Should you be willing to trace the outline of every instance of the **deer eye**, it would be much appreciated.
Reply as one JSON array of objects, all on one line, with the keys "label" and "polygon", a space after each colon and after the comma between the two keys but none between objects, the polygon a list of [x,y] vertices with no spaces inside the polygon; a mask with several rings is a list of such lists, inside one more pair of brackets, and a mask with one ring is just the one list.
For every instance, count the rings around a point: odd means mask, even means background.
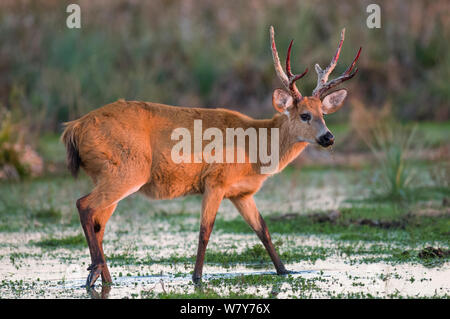
[{"label": "deer eye", "polygon": [[307,113],[304,113],[300,115],[300,117],[302,120],[303,121],[307,122],[311,120],[311,115]]}]

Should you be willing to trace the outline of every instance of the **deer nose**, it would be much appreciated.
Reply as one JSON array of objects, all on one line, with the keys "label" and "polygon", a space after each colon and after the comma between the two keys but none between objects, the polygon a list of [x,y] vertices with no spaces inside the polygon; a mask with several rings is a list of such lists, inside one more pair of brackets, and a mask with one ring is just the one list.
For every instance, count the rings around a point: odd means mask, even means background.
[{"label": "deer nose", "polygon": [[333,144],[334,142],[334,137],[332,133],[328,131],[328,132],[323,135],[319,137],[318,142],[321,146],[326,147],[327,147]]}]

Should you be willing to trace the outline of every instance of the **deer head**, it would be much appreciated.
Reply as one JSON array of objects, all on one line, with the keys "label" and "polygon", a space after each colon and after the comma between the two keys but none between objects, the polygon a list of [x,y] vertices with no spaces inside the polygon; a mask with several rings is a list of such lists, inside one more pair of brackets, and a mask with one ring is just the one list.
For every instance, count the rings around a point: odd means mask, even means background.
[{"label": "deer head", "polygon": [[318,76],[317,86],[309,97],[303,97],[296,86],[295,82],[307,74],[308,68],[301,74],[296,75],[291,73],[290,59],[293,40],[290,43],[287,54],[285,72],[284,72],[279,59],[274,38],[274,30],[271,25],[270,32],[272,53],[275,70],[285,89],[277,89],[273,92],[272,103],[275,110],[286,115],[288,119],[289,135],[296,142],[300,142],[317,143],[324,147],[328,147],[334,143],[334,136],[328,129],[323,118],[323,114],[330,114],[335,112],[341,108],[347,95],[347,89],[340,89],[327,94],[332,88],[351,78],[357,73],[358,69],[353,70],[361,52],[361,47],[351,65],[340,76],[335,79],[328,81],[329,76],[336,66],[340,53],[344,39],[345,29],[342,30],[341,37],[337,50],[328,67],[323,69],[317,64],[314,66]]}]

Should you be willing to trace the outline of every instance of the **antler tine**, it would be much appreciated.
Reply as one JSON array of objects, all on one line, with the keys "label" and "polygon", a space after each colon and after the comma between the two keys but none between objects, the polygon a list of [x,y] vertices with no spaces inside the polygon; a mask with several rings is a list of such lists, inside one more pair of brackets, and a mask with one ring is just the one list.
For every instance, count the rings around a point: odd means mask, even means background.
[{"label": "antler tine", "polygon": [[318,75],[317,87],[313,91],[313,96],[320,97],[326,92],[333,87],[353,77],[357,73],[358,69],[356,69],[351,73],[361,53],[362,47],[358,50],[357,54],[354,59],[350,66],[337,78],[328,82],[328,77],[334,69],[337,63],[343,43],[345,35],[345,27],[341,33],[341,38],[336,52],[329,65],[326,69],[322,70],[318,64],[315,65],[315,69]]},{"label": "antler tine", "polygon": [[314,96],[321,98],[327,91],[341,83],[352,78],[357,73],[358,69],[354,69],[356,70],[352,73],[347,75],[343,75],[324,84],[318,92],[316,92],[316,94],[313,93]]},{"label": "antler tine", "polygon": [[322,88],[319,93],[319,97],[333,87],[336,86],[341,83],[354,77],[358,71],[358,67],[351,73],[356,63],[359,58],[362,47],[360,47],[352,63],[347,69],[347,70],[343,73],[337,78],[326,83],[322,86]]},{"label": "antler tine", "polygon": [[294,82],[298,80],[307,74],[308,70],[308,68],[306,68],[304,72],[302,74],[292,75],[292,77],[290,77],[289,84],[289,89],[292,91],[296,90],[300,96],[299,97],[303,96],[298,91],[298,90]]},{"label": "antler tine", "polygon": [[294,40],[291,40],[290,45],[289,44],[286,60],[286,71],[288,78],[291,78],[293,75],[291,71],[290,61],[291,51],[292,45]]},{"label": "antler tine", "polygon": [[335,54],[332,59],[329,65],[325,69],[321,69],[320,65],[319,64],[315,64],[315,68],[316,72],[318,75],[318,79],[316,88],[313,91],[313,95],[316,96],[318,92],[328,80],[328,78],[331,73],[334,69],[337,64],[337,63],[343,43],[345,36],[345,28],[343,28],[341,32],[341,36],[339,44]]},{"label": "antler tine", "polygon": [[277,73],[280,79],[284,85],[290,92],[293,97],[298,100],[302,98],[302,96],[295,84],[295,82],[304,76],[308,72],[307,68],[302,74],[296,75],[292,74],[291,70],[290,61],[291,52],[293,40],[291,40],[288,50],[287,54],[286,63],[286,73],[283,72],[276,48],[274,37],[274,30],[272,25],[270,31],[272,48],[272,52],[275,68]]},{"label": "antler tine", "polygon": [[[350,74],[350,73],[355,65],[356,65],[356,63],[359,58],[362,48],[363,47],[360,47],[352,63],[347,69],[347,70],[343,73],[347,75]],[[358,72],[356,68],[354,73]]]},{"label": "antler tine", "polygon": [[271,45],[272,51],[272,55],[274,63],[275,70],[277,74],[284,86],[288,89],[289,87],[289,80],[287,76],[282,69],[280,61],[276,47],[274,39],[274,29],[272,25],[270,28]]}]

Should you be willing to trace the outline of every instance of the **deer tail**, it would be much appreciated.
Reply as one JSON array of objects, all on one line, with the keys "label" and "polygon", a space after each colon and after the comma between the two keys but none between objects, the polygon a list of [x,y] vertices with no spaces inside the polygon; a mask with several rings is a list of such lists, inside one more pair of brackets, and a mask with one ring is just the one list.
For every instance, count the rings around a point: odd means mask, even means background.
[{"label": "deer tail", "polygon": [[81,158],[80,158],[78,146],[80,122],[76,119],[75,121],[67,122],[63,124],[65,128],[62,134],[61,139],[64,144],[66,148],[66,155],[67,166],[73,177],[77,177],[81,163]]}]

